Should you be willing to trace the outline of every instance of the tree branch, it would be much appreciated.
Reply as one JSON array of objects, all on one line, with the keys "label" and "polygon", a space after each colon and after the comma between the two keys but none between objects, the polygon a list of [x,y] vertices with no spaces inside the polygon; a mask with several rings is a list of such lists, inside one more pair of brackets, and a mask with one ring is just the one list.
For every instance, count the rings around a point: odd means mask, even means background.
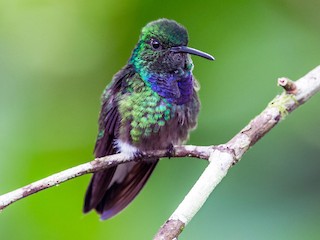
[{"label": "tree branch", "polygon": [[[55,186],[64,182],[89,173],[93,173],[113,166],[127,162],[134,161],[141,161],[141,159],[136,159],[134,156],[121,153],[112,155],[100,158],[97,158],[93,161],[76,166],[52,175],[10,192],[6,194],[0,196],[0,210],[4,209],[11,204],[21,199],[45,189]],[[208,147],[195,146],[189,145],[183,146],[174,146],[174,153],[172,157],[193,157],[203,159],[208,159],[209,157]],[[143,159],[146,159],[154,157],[167,157],[168,153],[166,150],[156,150],[158,151],[146,152],[142,152]]]},{"label": "tree branch", "polygon": [[[285,90],[281,95],[275,97],[262,112],[228,142],[218,146],[174,146],[174,152],[170,157],[194,157],[209,160],[209,164],[193,187],[171,216],[164,224],[154,238],[156,240],[171,240],[177,238],[184,228],[195,215],[215,188],[226,175],[229,169],[241,159],[244,153],[277,124],[282,120],[291,112],[304,103],[317,92],[320,91],[320,66],[319,66],[302,78],[295,82],[285,78],[278,79],[278,85],[282,86]],[[96,159],[92,161],[66,170],[55,174],[8,193],[0,196],[0,210],[15,202],[32,194],[51,187],[82,175],[95,172],[123,163],[133,161],[142,161],[132,156],[120,153],[113,155]],[[142,159],[157,157],[164,157],[168,156],[167,151],[162,150],[142,153]]]},{"label": "tree branch", "polygon": [[171,240],[177,238],[184,228],[195,215],[215,188],[226,175],[230,167],[239,161],[245,152],[278,123],[286,117],[291,112],[304,103],[317,92],[320,91],[320,65],[306,75],[294,83],[294,82],[288,79],[282,78],[278,80],[278,84],[286,90],[280,95],[275,97],[261,113],[256,117],[227,143],[211,150],[209,158],[209,164],[195,184],[175,211],[160,229],[153,240]]}]

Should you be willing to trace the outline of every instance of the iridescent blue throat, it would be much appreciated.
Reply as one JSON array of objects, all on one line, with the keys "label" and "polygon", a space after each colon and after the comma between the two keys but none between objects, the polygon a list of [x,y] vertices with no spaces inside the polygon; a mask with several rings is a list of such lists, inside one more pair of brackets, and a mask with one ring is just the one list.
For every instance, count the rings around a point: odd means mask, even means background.
[{"label": "iridescent blue throat", "polygon": [[161,74],[153,73],[148,73],[144,74],[144,72],[140,70],[139,74],[144,81],[149,85],[150,85],[151,89],[167,100],[170,103],[174,103],[178,105],[184,104],[188,102],[192,99],[193,91],[193,78],[190,70],[181,70],[176,73],[159,73]]}]

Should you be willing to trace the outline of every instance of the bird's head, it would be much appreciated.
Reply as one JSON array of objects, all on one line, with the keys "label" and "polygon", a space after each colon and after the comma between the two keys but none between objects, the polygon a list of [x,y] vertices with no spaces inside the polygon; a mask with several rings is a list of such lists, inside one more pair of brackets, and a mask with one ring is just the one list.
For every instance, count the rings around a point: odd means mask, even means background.
[{"label": "bird's head", "polygon": [[186,29],[175,21],[166,19],[159,19],[148,24],[143,28],[138,43],[135,48],[129,61],[144,80],[148,81],[148,76],[154,74],[158,75],[171,74],[183,74],[192,72],[193,64],[189,54],[196,55],[211,60],[215,60],[212,56],[208,54],[192,48],[187,47],[188,41],[188,34]]}]

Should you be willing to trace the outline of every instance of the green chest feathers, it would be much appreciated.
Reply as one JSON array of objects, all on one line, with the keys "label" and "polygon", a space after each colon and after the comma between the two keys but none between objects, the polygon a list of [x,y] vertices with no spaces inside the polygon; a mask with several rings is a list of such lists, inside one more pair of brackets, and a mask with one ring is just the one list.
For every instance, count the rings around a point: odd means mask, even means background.
[{"label": "green chest feathers", "polygon": [[140,79],[136,78],[137,79],[131,79],[128,83],[127,90],[126,88],[127,93],[122,95],[119,102],[119,111],[122,118],[120,130],[120,135],[125,134],[129,131],[132,142],[138,142],[142,138],[146,138],[153,134],[159,133],[160,128],[164,126],[173,116],[174,112],[172,105],[162,98],[148,86]]}]

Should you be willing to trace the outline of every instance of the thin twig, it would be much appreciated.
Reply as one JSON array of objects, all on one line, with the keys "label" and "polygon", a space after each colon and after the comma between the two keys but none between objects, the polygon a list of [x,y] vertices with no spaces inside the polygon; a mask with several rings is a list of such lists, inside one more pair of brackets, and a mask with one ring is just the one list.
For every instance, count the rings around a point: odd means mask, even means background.
[{"label": "thin twig", "polygon": [[[120,164],[127,162],[134,161],[140,161],[140,159],[135,159],[133,156],[120,153],[119,154],[111,155],[93,160],[93,161],[79,165],[52,175],[32,183],[23,187],[0,196],[0,210],[17,201],[21,199],[45,189],[55,186],[64,182],[86,174],[95,172]],[[179,146],[174,147],[174,153],[172,157],[194,157],[202,159],[209,159],[208,147],[195,146],[189,145]],[[144,158],[161,157],[166,157],[168,153],[166,150],[159,150],[151,152],[146,152],[142,153]]]}]

